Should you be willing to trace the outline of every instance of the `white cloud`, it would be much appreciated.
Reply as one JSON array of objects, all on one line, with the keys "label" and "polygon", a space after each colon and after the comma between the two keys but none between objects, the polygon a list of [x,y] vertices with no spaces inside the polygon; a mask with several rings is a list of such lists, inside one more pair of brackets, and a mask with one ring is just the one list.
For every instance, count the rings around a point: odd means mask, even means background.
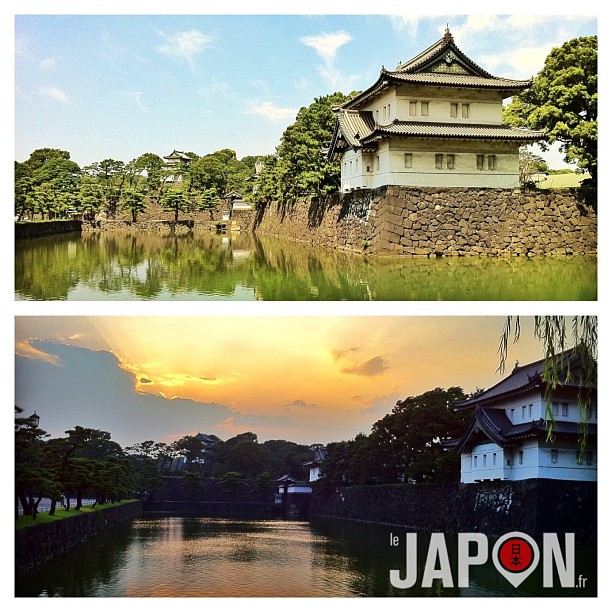
[{"label": "white cloud", "polygon": [[56,58],[52,57],[51,57],[43,59],[40,63],[38,67],[42,70],[47,70],[53,68],[56,64],[57,63]]},{"label": "white cloud", "polygon": [[30,42],[28,38],[23,36],[15,36],[15,55],[19,57],[24,57],[30,59],[34,57],[30,49]]},{"label": "white cloud", "polygon": [[122,91],[117,92],[125,97],[129,99],[140,109],[144,112],[148,112],[147,108],[143,104],[141,98],[144,92]]},{"label": "white cloud", "polygon": [[428,17],[407,15],[393,15],[391,18],[391,22],[394,29],[399,32],[406,34],[412,39],[416,39],[419,25],[425,19],[429,19]]},{"label": "white cloud", "polygon": [[552,49],[552,45],[546,45],[539,47],[530,47],[517,49],[501,53],[480,56],[480,63],[494,73],[499,67],[510,67],[510,71],[506,70],[511,78],[518,78],[527,79],[533,77],[542,69],[546,58]]},{"label": "white cloud", "polygon": [[68,96],[62,89],[55,87],[40,87],[39,90],[40,95],[49,98],[68,105],[72,104]]},{"label": "white cloud", "polygon": [[300,39],[302,43],[313,48],[326,64],[333,63],[338,49],[345,44],[352,40],[352,36],[346,32],[342,31],[328,34],[322,34],[314,36],[305,36]]},{"label": "white cloud", "polygon": [[193,65],[195,57],[199,54],[206,48],[210,47],[215,38],[214,36],[207,35],[198,30],[190,30],[174,35],[167,35],[160,33],[166,42],[158,47],[159,52],[184,58],[191,65]]},{"label": "white cloud", "polygon": [[350,90],[357,77],[343,75],[335,64],[336,54],[339,48],[352,40],[352,36],[346,32],[342,31],[338,32],[313,36],[305,36],[300,39],[302,43],[314,49],[324,63],[318,67],[319,73],[324,81],[332,88],[338,90]]},{"label": "white cloud", "polygon": [[221,94],[227,96],[233,93],[230,85],[226,81],[213,80],[206,86],[202,86],[199,91],[201,95],[205,96],[209,96],[217,94]]},{"label": "white cloud", "polygon": [[[592,16],[552,15],[469,15],[461,25],[454,25],[450,20],[450,29],[458,46],[476,58],[478,63],[491,72],[501,69],[505,75],[514,78],[530,78],[541,70],[547,56],[553,48],[576,36],[577,27],[592,20]],[[498,42],[503,40],[503,46]]]},{"label": "white cloud", "polygon": [[301,78],[294,82],[294,88],[299,91],[310,92],[313,88],[313,83],[304,77]]},{"label": "white cloud", "polygon": [[299,109],[278,107],[272,101],[269,101],[257,104],[252,104],[246,111],[247,114],[252,114],[257,115],[273,123],[296,119],[295,118]]}]

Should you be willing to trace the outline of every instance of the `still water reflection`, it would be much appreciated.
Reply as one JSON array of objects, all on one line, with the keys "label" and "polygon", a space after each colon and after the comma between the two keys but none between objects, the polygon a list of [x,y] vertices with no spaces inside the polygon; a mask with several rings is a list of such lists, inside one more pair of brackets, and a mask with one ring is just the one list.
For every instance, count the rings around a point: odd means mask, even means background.
[{"label": "still water reflection", "polygon": [[163,236],[143,233],[103,232],[59,235],[16,241],[15,296],[18,300],[402,300],[444,301],[449,300],[596,300],[597,258],[584,256],[517,258],[451,258],[421,259],[365,257],[252,234],[223,235],[207,234]]},{"label": "still water reflection", "polygon": [[[470,570],[470,588],[444,588],[437,579],[429,589],[418,586],[403,591],[390,586],[389,569],[405,567],[405,550],[389,547],[390,527],[319,518],[315,521],[255,520],[164,517],[153,517],[136,520],[113,530],[111,534],[91,540],[73,551],[33,571],[17,583],[17,596],[216,597],[287,597],[480,596],[517,596],[560,595],[559,589],[542,590],[542,571],[536,571],[516,590],[489,564]],[[594,556],[590,553],[590,560],[585,563],[583,554],[576,561],[577,573],[591,576],[588,590],[563,589],[563,595],[596,595],[596,576]],[[419,543],[420,577],[429,539],[423,538]],[[446,541],[452,565],[455,559],[454,538],[449,536]]]}]

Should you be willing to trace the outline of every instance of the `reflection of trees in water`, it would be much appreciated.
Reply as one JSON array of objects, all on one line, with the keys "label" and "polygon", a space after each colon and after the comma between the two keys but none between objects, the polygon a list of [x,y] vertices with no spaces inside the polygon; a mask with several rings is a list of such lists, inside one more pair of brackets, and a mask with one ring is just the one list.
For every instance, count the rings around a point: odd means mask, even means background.
[{"label": "reflection of trees in water", "polygon": [[[422,588],[421,582],[431,534],[424,532],[418,534],[417,581],[414,587],[403,590],[392,588],[388,570],[406,568],[405,533],[412,529],[311,516],[310,523],[276,520],[256,520],[146,516],[114,527],[104,535],[93,538],[51,561],[40,566],[16,581],[16,595],[20,597],[41,595],[73,597],[108,596],[197,596],[216,595],[229,596],[252,595],[258,589],[269,594],[271,576],[278,578],[287,566],[294,575],[294,580],[281,580],[281,591],[275,586],[275,595],[299,596],[301,587],[308,596],[363,596],[374,597],[397,596],[595,596],[597,588],[597,559],[592,546],[577,541],[576,572],[589,577],[586,590],[556,587],[542,588],[542,562],[517,590],[497,572],[490,559],[495,538],[489,538],[489,559],[485,564],[470,567],[470,588],[457,588],[457,538],[455,533],[445,533],[445,539],[455,586],[442,589],[441,580],[435,580],[431,588]],[[390,531],[398,536],[402,545],[395,547],[389,546]],[[306,584],[299,579],[305,575],[308,579]]]},{"label": "reflection of trees in water", "polygon": [[117,582],[123,559],[130,545],[132,537],[130,522],[114,526],[104,535],[96,536],[16,579],[15,595],[27,597],[44,595],[50,597],[64,596],[81,597],[90,596],[104,590],[105,586]]},{"label": "reflection of trees in water", "polygon": [[77,288],[93,300],[124,291],[126,299],[177,299],[186,294],[227,298],[246,288],[244,299],[285,300],[596,300],[596,266],[594,257],[440,258],[434,259],[372,258],[249,233],[227,235],[200,233],[184,235],[120,232],[93,232],[89,233],[51,236],[16,242],[15,278],[18,296],[30,299],[66,299]]}]

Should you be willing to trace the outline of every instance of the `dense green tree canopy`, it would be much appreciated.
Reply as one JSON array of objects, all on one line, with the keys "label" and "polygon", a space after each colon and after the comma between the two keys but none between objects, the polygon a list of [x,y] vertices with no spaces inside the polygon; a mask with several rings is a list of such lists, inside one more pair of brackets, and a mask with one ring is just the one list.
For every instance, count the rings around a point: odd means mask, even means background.
[{"label": "dense green tree canopy", "polygon": [[452,403],[467,397],[461,388],[454,387],[446,390],[437,388],[415,397],[409,397],[397,403],[392,412],[375,423],[369,436],[360,434],[352,440],[327,444],[328,453],[323,468],[325,482],[332,484],[359,484],[405,482],[455,482],[459,475],[459,456],[455,453],[446,452],[441,446],[442,441],[460,436],[465,428],[468,415],[453,412]]},{"label": "dense green tree canopy", "polygon": [[203,156],[191,163],[188,173],[188,178],[190,189],[202,192],[209,190],[214,190],[218,196],[222,197],[233,190],[242,194],[248,189],[247,182],[253,171],[247,165],[237,159],[235,151],[228,149],[222,149],[211,154]]},{"label": "dense green tree canopy", "polygon": [[265,169],[258,178],[256,189],[255,200],[262,202],[279,199],[284,201],[307,195],[321,196],[336,191],[338,187],[340,172],[338,163],[329,161],[324,154],[332,139],[336,119],[332,108],[346,102],[351,97],[337,92],[333,94],[316,98],[313,103],[300,109],[295,122],[286,129],[277,148],[274,160],[267,161]]},{"label": "dense green tree canopy", "polygon": [[598,99],[597,36],[589,36],[570,40],[558,48],[554,48],[547,57],[543,68],[534,79],[532,87],[515,97],[505,111],[504,121],[512,125],[547,130],[549,143],[559,142],[568,162],[575,162],[580,169],[589,173],[596,186],[597,180],[597,103]]}]

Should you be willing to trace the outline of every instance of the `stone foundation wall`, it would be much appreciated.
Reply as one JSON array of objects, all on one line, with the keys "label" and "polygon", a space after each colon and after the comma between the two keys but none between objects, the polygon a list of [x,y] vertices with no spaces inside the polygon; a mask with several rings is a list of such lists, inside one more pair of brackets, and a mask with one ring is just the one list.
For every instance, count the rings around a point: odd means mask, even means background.
[{"label": "stone foundation wall", "polygon": [[505,481],[469,484],[365,486],[318,488],[313,496],[309,514],[406,527],[418,531],[455,533],[460,532],[480,532],[497,537],[514,530],[522,531],[536,537],[545,532],[572,532],[583,542],[595,541],[597,533],[597,484],[539,479],[513,482]]},{"label": "stone foundation wall", "polygon": [[375,190],[334,196],[324,201],[309,200],[283,206],[270,204],[256,216],[254,226],[256,232],[342,249],[367,253],[419,256],[520,255],[547,255],[592,254],[597,251],[597,216],[591,211],[584,211],[573,195],[568,192],[454,188],[414,188],[390,186]]},{"label": "stone foundation wall", "polygon": [[96,535],[102,534],[112,526],[140,515],[142,511],[142,502],[134,502],[92,512],[52,522],[42,523],[22,528],[15,532],[15,569],[16,575],[24,574],[41,563],[49,560]]},{"label": "stone foundation wall", "polygon": [[56,221],[26,222],[15,223],[15,239],[26,238],[31,238],[61,233],[77,232],[81,232],[81,221],[71,220],[60,220]]},{"label": "stone foundation wall", "polygon": [[125,211],[118,211],[117,215],[113,217],[102,216],[98,215],[96,220],[91,222],[83,222],[83,231],[109,230],[118,231],[130,231],[134,230],[162,234],[185,234],[191,232],[229,231],[250,231],[256,211],[250,210],[234,211],[231,220],[223,220],[223,215],[230,211],[227,205],[222,206],[217,210],[211,212],[179,213],[177,222],[173,212],[164,211],[157,201],[150,202],[144,212],[138,214],[136,222],[133,221],[131,215]]}]

